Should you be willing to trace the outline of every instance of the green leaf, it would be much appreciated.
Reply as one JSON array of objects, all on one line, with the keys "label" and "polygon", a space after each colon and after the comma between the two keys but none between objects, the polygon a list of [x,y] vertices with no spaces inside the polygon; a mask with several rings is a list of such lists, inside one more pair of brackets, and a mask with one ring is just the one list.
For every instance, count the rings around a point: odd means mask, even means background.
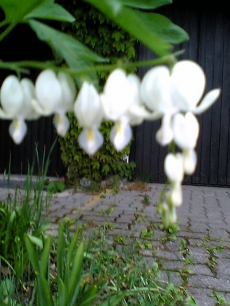
[{"label": "green leaf", "polygon": [[28,235],[25,234],[24,237],[24,239],[26,247],[28,254],[29,259],[31,263],[36,274],[39,274],[40,269],[39,266],[38,256],[35,250],[35,248],[28,236]]},{"label": "green leaf", "polygon": [[1,0],[0,5],[4,12],[6,21],[10,23],[10,22],[15,23],[19,22],[24,16],[28,14],[33,10],[44,3],[49,2],[55,2],[51,0],[15,0]]},{"label": "green leaf", "polygon": [[147,15],[152,13],[146,13],[131,9],[123,6],[117,2],[106,0],[95,1],[93,0],[85,0],[94,6],[106,15],[116,23],[122,28],[135,37],[141,42],[147,46],[159,56],[163,56],[171,53],[172,46],[166,42],[160,37],[158,35],[150,26],[151,25],[149,19]]},{"label": "green leaf", "polygon": [[43,243],[41,239],[37,237],[27,234],[28,237],[32,243],[36,245],[40,248],[42,249],[43,247]]},{"label": "green leaf", "polygon": [[43,294],[42,300],[44,301],[43,304],[44,305],[48,306],[52,306],[54,305],[52,297],[52,293],[50,285],[50,282],[43,276],[45,275],[41,275],[40,277],[40,281],[41,287]]},{"label": "green leaf", "polygon": [[[28,20],[31,27],[36,33],[39,39],[48,43],[50,47],[54,49],[60,57],[64,59],[70,68],[75,69],[83,70],[88,69],[93,67],[93,62],[102,62],[106,60],[94,53],[88,48],[77,40],[69,35],[61,32],[50,27],[40,22],[33,20]],[[87,73],[81,76],[86,78],[89,74],[91,79],[96,79],[96,73]]]},{"label": "green leaf", "polygon": [[51,236],[49,235],[46,239],[44,247],[41,258],[40,265],[40,271],[41,275],[45,277],[47,273],[47,269],[49,261],[50,250],[51,246]]},{"label": "green leaf", "polygon": [[36,8],[24,17],[27,18],[35,18],[44,19],[61,21],[68,22],[73,22],[75,19],[72,15],[61,6],[59,4],[53,3],[47,2],[49,3],[43,3],[45,4],[41,6],[37,8]]},{"label": "green leaf", "polygon": [[58,237],[57,252],[57,267],[58,277],[62,279],[63,277],[63,269],[64,255],[63,253],[65,245],[64,240],[64,236],[63,231],[64,233],[64,228],[62,224],[59,225],[58,233]]},{"label": "green leaf", "polygon": [[108,298],[108,300],[107,300],[100,305],[101,306],[115,306],[119,304],[122,300],[123,298],[129,294],[129,291],[125,291],[123,292],[117,293],[117,294],[113,296]]},{"label": "green leaf", "polygon": [[148,27],[155,32],[157,36],[161,37],[166,42],[174,44],[178,44],[189,39],[189,37],[187,33],[181,28],[173,23],[167,18],[163,16],[160,14],[154,13],[150,13],[138,12],[138,14],[144,16],[141,18],[145,18],[145,22]]},{"label": "green leaf", "polygon": [[95,285],[91,285],[83,294],[81,297],[79,302],[78,302],[80,306],[88,306],[92,305],[92,301],[97,297],[98,293],[98,287]]},{"label": "green leaf", "polygon": [[155,9],[164,5],[171,4],[172,2],[172,0],[117,0],[117,2],[119,2],[128,6],[137,8],[146,9]]},{"label": "green leaf", "polygon": [[66,287],[61,278],[58,278],[58,293],[59,301],[59,305],[66,305],[68,299],[67,298],[67,291]]},{"label": "green leaf", "polygon": [[71,273],[69,277],[69,285],[67,289],[69,302],[71,298],[71,302],[70,305],[74,305],[77,297],[77,293],[80,287],[80,281],[81,283],[83,265],[84,249],[84,242],[82,241],[77,250],[75,256],[73,263],[72,269]]}]

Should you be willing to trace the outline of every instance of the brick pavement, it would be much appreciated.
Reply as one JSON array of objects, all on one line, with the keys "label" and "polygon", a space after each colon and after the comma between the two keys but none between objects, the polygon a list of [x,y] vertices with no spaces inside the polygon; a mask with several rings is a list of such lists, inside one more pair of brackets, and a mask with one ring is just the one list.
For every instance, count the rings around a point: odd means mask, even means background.
[{"label": "brick pavement", "polygon": [[[167,234],[160,228],[161,220],[155,209],[163,184],[149,184],[149,191],[131,190],[121,190],[116,195],[110,190],[100,195],[94,195],[68,190],[53,196],[48,211],[52,224],[49,231],[53,236],[57,234],[58,223],[66,217],[78,220],[82,223],[91,223],[92,229],[109,222],[115,229],[108,231],[112,240],[117,235],[122,235],[136,241],[142,239],[148,246],[140,251],[144,259],[151,264],[156,261],[160,268],[160,275],[163,279],[167,279],[169,270],[171,279],[175,284],[185,286],[195,299],[199,306],[216,306],[216,299],[211,296],[214,289],[221,295],[225,297],[230,304],[230,188],[187,186],[183,186],[184,203],[177,211],[179,219],[178,224],[180,229],[176,234],[177,239],[172,235]],[[141,237],[140,232],[148,228],[153,229],[154,237]],[[2,188],[0,192],[0,200],[6,196],[6,189]],[[142,203],[147,194],[150,203]]]},{"label": "brick pavement", "polygon": [[[183,186],[184,204],[177,210],[179,219],[178,224],[180,229],[176,234],[177,239],[167,234],[160,228],[161,220],[155,209],[159,194],[164,185],[159,184],[149,184],[150,191],[131,190],[122,190],[115,194],[110,190],[100,195],[92,195],[81,193],[73,193],[72,189],[53,196],[49,213],[55,226],[50,230],[54,235],[57,228],[56,224],[65,217],[76,219],[83,223],[91,222],[93,228],[108,222],[115,228],[109,232],[112,238],[120,234],[131,239],[139,239],[141,230],[145,229],[154,224],[154,236],[150,238],[141,237],[152,246],[141,250],[144,259],[152,263],[156,260],[159,265],[162,279],[167,279],[167,271],[170,271],[171,278],[176,284],[185,286],[195,299],[199,306],[216,306],[216,299],[210,295],[214,289],[230,303],[230,190],[226,188],[213,187]],[[143,201],[147,194],[150,203],[144,205]]]}]

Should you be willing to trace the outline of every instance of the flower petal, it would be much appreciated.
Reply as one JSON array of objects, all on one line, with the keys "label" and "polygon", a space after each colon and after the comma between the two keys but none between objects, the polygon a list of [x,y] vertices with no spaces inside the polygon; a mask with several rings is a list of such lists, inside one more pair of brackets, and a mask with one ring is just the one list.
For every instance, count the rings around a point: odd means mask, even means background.
[{"label": "flower petal", "polygon": [[173,139],[173,132],[171,126],[171,115],[167,115],[169,114],[163,116],[160,129],[158,130],[156,134],[156,138],[157,142],[161,144],[163,146],[168,145]]},{"label": "flower petal", "polygon": [[84,151],[90,155],[91,155],[95,154],[98,149],[102,146],[103,142],[103,137],[97,128],[91,129],[84,128],[80,135],[79,134],[78,141],[80,146]]},{"label": "flower petal", "polygon": [[175,64],[172,70],[171,79],[171,90],[172,98],[175,104],[178,105],[179,109],[183,111],[188,111],[193,110],[200,100],[204,92],[206,80],[205,79],[205,75],[203,69],[196,63],[192,61],[188,60],[184,60]]},{"label": "flower petal", "polygon": [[71,76],[65,73],[59,72],[57,76],[57,78],[61,86],[62,92],[62,97],[61,104],[58,106],[59,110],[62,110],[66,112],[72,110],[74,101],[76,94],[76,87],[74,81]]},{"label": "flower petal", "polygon": [[192,113],[189,112],[184,115],[183,115],[179,113],[174,116],[172,122],[172,128],[174,136],[174,140],[178,147],[182,149],[194,149],[197,143],[197,141],[199,134],[199,123],[197,119]]},{"label": "flower petal", "polygon": [[173,182],[171,185],[171,189],[167,194],[166,196],[168,203],[176,207],[181,206],[183,202],[182,189],[181,184],[178,182]]},{"label": "flower petal", "polygon": [[23,89],[24,99],[23,106],[18,114],[18,116],[22,117],[26,119],[31,120],[38,119],[40,116],[34,109],[32,105],[32,101],[35,97],[35,89],[34,85],[31,80],[27,79],[28,78],[23,78],[20,83],[21,85],[22,91]]},{"label": "flower petal", "polygon": [[184,162],[184,170],[186,174],[190,175],[194,173],[196,169],[197,163],[197,155],[195,151],[190,149],[185,149],[187,150],[183,150]]},{"label": "flower petal", "polygon": [[136,92],[133,88],[133,84],[131,84],[127,78],[125,71],[121,69],[115,69],[109,76],[104,87],[104,91],[101,95],[102,104],[106,118],[110,120],[116,121],[120,119],[120,117],[124,115],[132,104],[133,104],[135,100],[135,96]]},{"label": "flower petal", "polygon": [[113,144],[117,151],[120,151],[124,149],[128,144],[131,140],[132,136],[132,130],[130,126],[127,122],[118,121],[113,127],[111,130],[110,136],[110,140]]},{"label": "flower petal", "polygon": [[53,120],[54,125],[56,128],[58,135],[62,136],[63,137],[65,136],[69,128],[69,122],[68,118],[65,114],[65,113],[54,114],[54,122]]},{"label": "flower petal", "polygon": [[169,182],[174,182],[181,183],[183,179],[184,176],[183,159],[182,155],[178,153],[179,154],[174,155],[171,153],[169,153],[166,157],[164,163],[164,167],[165,173],[168,178],[171,181]]},{"label": "flower petal", "polygon": [[209,91],[202,100],[201,102],[193,111],[194,114],[200,114],[207,110],[208,108],[212,106],[212,105],[218,98],[220,94],[220,89],[216,89]]},{"label": "flower petal", "polygon": [[100,97],[97,91],[93,85],[85,81],[82,86],[77,98],[74,104],[74,111],[75,115],[79,122],[80,126],[88,128],[95,126],[99,127],[101,123],[104,114],[103,111],[100,99]]},{"label": "flower petal", "polygon": [[[33,104],[37,112],[41,112],[42,111],[44,115],[50,115],[56,112],[56,111],[60,106],[62,102],[62,88],[58,80],[54,71],[48,69],[43,71],[39,74],[39,75],[35,83],[35,91],[37,103],[33,100]],[[37,104],[39,104],[39,108],[38,106]]]},{"label": "flower petal", "polygon": [[151,69],[145,74],[142,80],[140,90],[141,97],[147,107],[152,111],[164,113],[172,108],[172,103],[170,91],[170,78],[169,69],[165,66],[159,66]]},{"label": "flower petal", "polygon": [[24,120],[20,120],[16,119],[10,124],[9,128],[9,132],[12,138],[16,144],[20,144],[25,136],[27,131],[27,126]]},{"label": "flower petal", "polygon": [[1,88],[1,104],[4,111],[6,115],[13,119],[13,118],[17,116],[18,113],[22,107],[24,99],[23,91],[20,85],[20,83],[17,77],[13,75],[9,75],[4,81]]}]

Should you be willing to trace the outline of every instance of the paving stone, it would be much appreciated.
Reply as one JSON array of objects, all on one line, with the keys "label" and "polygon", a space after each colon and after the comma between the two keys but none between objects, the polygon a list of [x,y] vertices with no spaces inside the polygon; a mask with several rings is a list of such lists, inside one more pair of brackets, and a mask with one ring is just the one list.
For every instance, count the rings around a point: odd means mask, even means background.
[{"label": "paving stone", "polygon": [[213,297],[212,296],[211,298],[212,290],[203,288],[192,288],[188,287],[187,291],[192,295],[196,302],[198,306],[216,306],[216,299]]},{"label": "paving stone", "polygon": [[169,260],[165,261],[167,260],[160,259],[160,262],[162,265],[161,269],[164,270],[175,270],[179,271],[182,270],[183,266],[183,263],[185,263],[181,261]]},{"label": "paving stone", "polygon": [[190,230],[191,230],[195,233],[206,233],[206,231],[210,229],[209,225],[206,223],[200,223],[202,222],[198,223],[194,222],[191,221]]},{"label": "paving stone", "polygon": [[193,260],[194,264],[204,264],[208,262],[209,260],[209,253],[204,249],[200,247],[190,247],[189,245],[189,257]]},{"label": "paving stone", "polygon": [[178,253],[176,253],[165,251],[160,249],[160,250],[155,251],[155,256],[161,259],[173,260],[176,261],[180,260],[181,256],[181,254],[178,255]]},{"label": "paving stone", "polygon": [[229,239],[229,235],[227,231],[226,230],[222,230],[218,229],[219,230],[213,229],[211,228],[210,232],[210,236],[213,238],[221,239],[222,238]]},{"label": "paving stone", "polygon": [[225,258],[229,258],[230,260],[230,249],[225,249],[220,252],[216,252],[215,255],[216,257],[220,259]]},{"label": "paving stone", "polygon": [[200,264],[189,264],[185,266],[184,269],[190,269],[194,271],[194,274],[199,275],[214,276],[213,274],[207,265],[203,264],[204,265]]},{"label": "paving stone", "polygon": [[183,281],[179,273],[171,271],[159,271],[159,276],[160,280],[165,281],[163,282],[173,283],[178,286],[181,286],[183,283]]},{"label": "paving stone", "polygon": [[201,288],[206,288],[214,290],[229,292],[230,294],[230,278],[222,280],[218,278],[209,276],[194,275],[190,276],[190,275],[187,277],[189,286]]},{"label": "paving stone", "polygon": [[230,259],[223,259],[223,258],[220,260],[218,260],[218,263],[216,267],[217,274],[217,278],[219,276],[227,276],[230,280]]}]

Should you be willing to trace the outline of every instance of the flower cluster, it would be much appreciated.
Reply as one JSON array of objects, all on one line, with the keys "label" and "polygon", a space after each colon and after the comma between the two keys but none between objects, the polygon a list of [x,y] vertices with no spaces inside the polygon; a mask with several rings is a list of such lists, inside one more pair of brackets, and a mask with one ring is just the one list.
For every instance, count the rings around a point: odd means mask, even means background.
[{"label": "flower cluster", "polygon": [[200,114],[212,105],[220,95],[220,89],[213,89],[203,97],[206,80],[204,72],[199,65],[194,62],[188,60],[184,60],[175,64],[171,71],[166,66],[161,66],[154,68],[147,72],[142,81],[141,90],[141,96],[144,102],[152,111],[161,113],[162,117],[160,129],[156,132],[156,139],[162,146],[170,144],[172,141],[182,152],[170,153],[166,156],[164,164],[164,169],[170,185],[169,191],[166,194],[165,198],[158,204],[158,210],[161,214],[163,218],[163,222],[166,226],[176,221],[176,214],[175,207],[182,205],[182,190],[181,185],[185,174],[190,175],[194,173],[197,165],[197,156],[195,150],[199,134],[199,123],[195,115]]},{"label": "flower cluster", "polygon": [[156,135],[157,142],[163,146],[168,145],[173,142],[181,151],[176,153],[170,153],[166,156],[164,166],[166,174],[170,183],[170,188],[166,195],[165,199],[160,202],[158,209],[164,218],[165,223],[176,222],[176,216],[175,207],[182,205],[182,192],[181,185],[185,174],[191,175],[196,170],[197,158],[195,150],[199,133],[199,124],[195,115],[202,113],[215,102],[220,93],[219,89],[212,90],[202,99],[205,87],[205,74],[199,65],[192,61],[186,60],[176,63],[171,70],[166,66],[160,66],[150,69],[144,76],[142,80],[135,74],[127,75],[125,71],[119,68],[114,70],[109,76],[101,93],[97,91],[93,84],[84,81],[78,93],[74,81],[70,75],[61,72],[57,73],[48,69],[41,72],[34,85],[29,79],[25,78],[20,81],[15,75],[8,76],[2,84],[0,95],[1,106],[0,111],[0,118],[12,120],[8,131],[16,144],[21,143],[27,131],[25,120],[34,120],[42,116],[54,115],[54,124],[59,136],[65,136],[69,128],[67,112],[73,111],[82,129],[81,133],[78,139],[79,144],[89,155],[93,155],[103,144],[103,137],[100,132],[100,126],[103,119],[113,121],[114,125],[110,134],[110,139],[117,151],[122,151],[130,141],[132,136],[132,130],[131,126],[140,124],[145,120],[152,120],[161,119],[161,126]]}]

